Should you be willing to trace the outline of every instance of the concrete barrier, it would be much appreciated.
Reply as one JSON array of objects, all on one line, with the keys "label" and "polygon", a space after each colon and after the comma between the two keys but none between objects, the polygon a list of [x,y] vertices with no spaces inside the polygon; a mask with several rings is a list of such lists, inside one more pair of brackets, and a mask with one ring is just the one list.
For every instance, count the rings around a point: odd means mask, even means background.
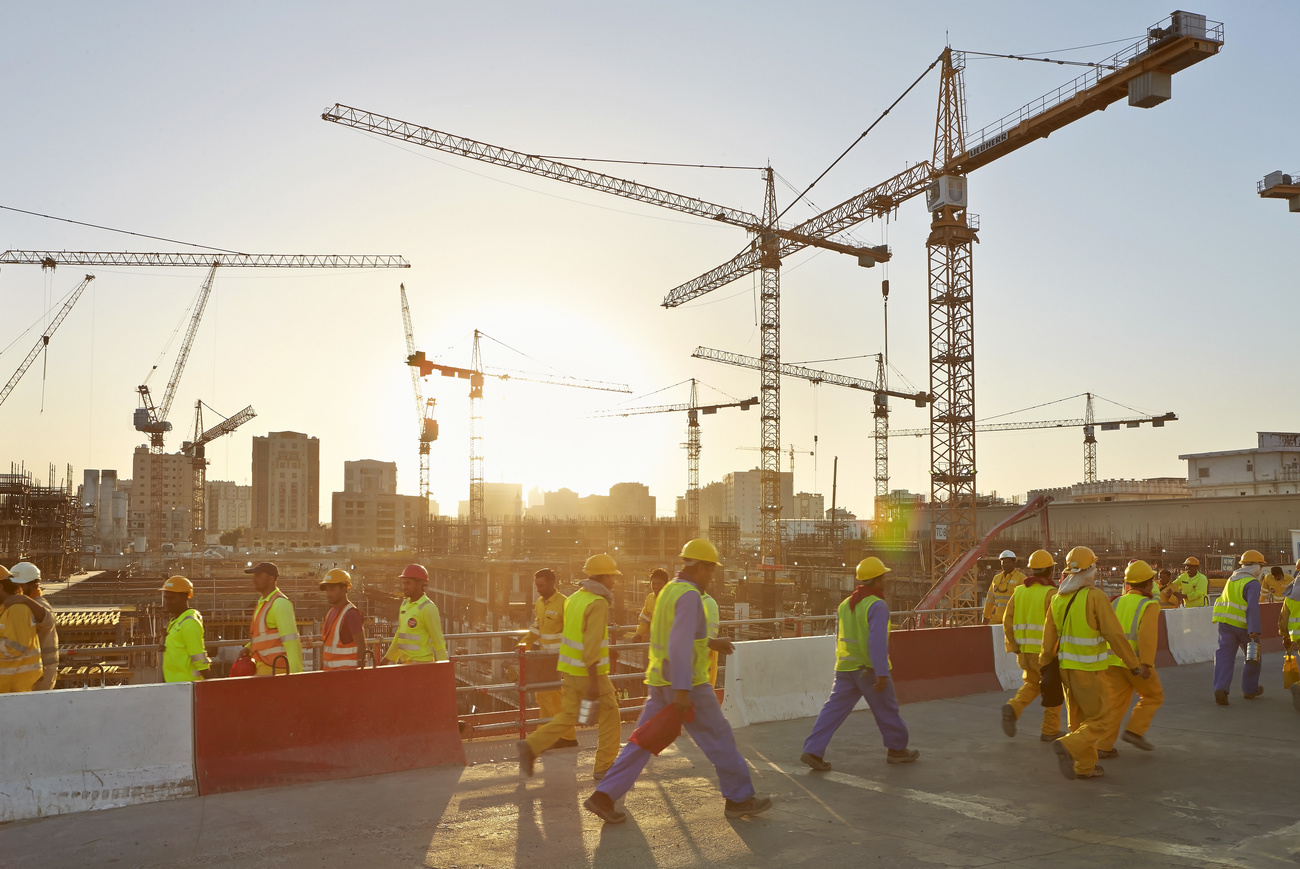
[{"label": "concrete barrier", "polygon": [[[735,653],[727,659],[722,710],[734,728],[765,722],[815,716],[829,695],[834,678],[836,636],[805,637],[737,642]],[[859,708],[865,708],[865,703],[859,702]]]},{"label": "concrete barrier", "polygon": [[192,735],[193,693],[190,684],[153,684],[0,695],[0,822],[186,797],[197,795]]},{"label": "concrete barrier", "polygon": [[206,794],[355,777],[441,765],[466,764],[458,729],[453,664],[446,662],[362,670],[302,673],[288,676],[221,679],[196,684],[194,727],[195,763],[200,792]]},{"label": "concrete barrier", "polygon": [[1217,631],[1212,622],[1212,606],[1162,610],[1170,653],[1177,665],[1212,661],[1217,647]]},{"label": "concrete barrier", "polygon": [[1023,683],[1023,672],[1018,661],[1018,656],[1005,650],[1005,640],[1003,628],[1000,624],[991,625],[992,650],[994,662],[994,670],[1001,687],[1005,690],[1018,690]]}]

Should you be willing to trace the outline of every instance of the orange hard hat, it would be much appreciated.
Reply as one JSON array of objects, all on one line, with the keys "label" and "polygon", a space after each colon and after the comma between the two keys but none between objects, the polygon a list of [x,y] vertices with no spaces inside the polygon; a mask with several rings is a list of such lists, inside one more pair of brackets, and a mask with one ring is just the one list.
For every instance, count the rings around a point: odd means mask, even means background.
[{"label": "orange hard hat", "polygon": [[400,576],[400,578],[409,578],[428,583],[428,571],[421,565],[412,563],[407,565]]}]

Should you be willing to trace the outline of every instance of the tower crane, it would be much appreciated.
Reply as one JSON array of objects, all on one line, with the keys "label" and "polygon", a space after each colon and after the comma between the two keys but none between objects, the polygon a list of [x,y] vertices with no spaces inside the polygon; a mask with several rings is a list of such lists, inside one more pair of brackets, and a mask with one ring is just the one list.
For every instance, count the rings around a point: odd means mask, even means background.
[{"label": "tower crane", "polygon": [[1267,174],[1257,185],[1257,193],[1261,198],[1284,199],[1288,201],[1290,213],[1300,212],[1300,172],[1292,173],[1284,173],[1279,170]]},{"label": "tower crane", "polygon": [[779,411],[780,317],[779,280],[781,249],[784,245],[812,246],[854,256],[863,268],[889,260],[888,248],[846,244],[829,238],[830,233],[810,234],[778,225],[774,173],[770,165],[763,170],[765,189],[761,216],[677,193],[576,167],[550,158],[515,151],[337,103],[321,114],[323,120],[409,143],[736,226],[749,232],[753,238],[747,252],[762,275],[760,295],[761,323],[761,479],[762,553],[764,564],[773,565],[780,561]]},{"label": "tower crane", "polygon": [[23,376],[41,353],[45,351],[54,333],[69,313],[86,288],[94,279],[94,275],[87,274],[69,296],[44,332],[37,340],[33,348],[20,364],[15,372],[0,391],[0,406],[7,399]]},{"label": "tower crane", "polygon": [[688,403],[646,407],[637,407],[597,414],[598,417],[624,417],[636,415],[678,412],[686,412],[688,416],[687,441],[683,445],[687,451],[688,465],[686,496],[687,528],[694,534],[700,530],[700,499],[699,464],[702,448],[699,416],[716,414],[719,410],[738,407],[742,412],[761,402],[757,396],[732,402],[707,405],[699,405],[697,379],[690,378],[690,399]]},{"label": "tower crane", "polygon": [[[1145,35],[1099,63],[1092,64],[1083,75],[967,136],[963,54],[946,47],[940,56],[940,89],[932,156],[793,228],[795,234],[828,239],[864,221],[890,214],[906,201],[924,193],[932,218],[927,243],[931,377],[931,535],[935,545],[931,572],[936,584],[949,581],[949,569],[976,543],[972,247],[979,225],[967,212],[967,177],[971,172],[1127,97],[1130,106],[1149,109],[1171,98],[1171,75],[1218,54],[1224,42],[1224,26],[1201,15],[1180,10],[1145,31]],[[672,290],[662,304],[674,308],[765,267],[757,250],[746,250],[726,263]],[[972,572],[951,580],[953,603],[974,602],[977,592]],[[769,251],[772,257],[785,257],[803,248],[802,241],[782,235]]]},{"label": "tower crane", "polygon": [[417,351],[408,356],[407,364],[418,370],[420,377],[426,377],[436,371],[443,376],[470,380],[470,518],[472,549],[478,553],[486,552],[486,519],[484,509],[484,498],[481,402],[485,380],[490,377],[504,381],[513,380],[557,386],[631,393],[629,385],[566,377],[560,378],[544,375],[509,372],[491,372],[484,370],[481,359],[480,339],[488,336],[476,329],[473,334],[471,368],[463,368],[439,364],[428,360],[425,351]]},{"label": "tower crane", "polygon": [[[432,416],[436,401],[431,397],[425,398],[422,393],[421,376],[418,369],[408,364],[414,393],[419,451],[419,488],[421,503],[421,513],[417,520],[417,552],[426,552],[429,544],[428,537],[430,486],[430,444],[438,438],[438,423]],[[406,347],[408,360],[416,354],[410,311],[404,284],[400,284],[400,294]]]},{"label": "tower crane", "polygon": [[246,407],[207,430],[203,430],[202,400],[195,402],[194,440],[183,442],[181,453],[192,458],[193,487],[191,509],[191,552],[203,547],[206,537],[205,492],[207,463],[205,449],[207,444],[233,431],[257,415],[251,406]]}]

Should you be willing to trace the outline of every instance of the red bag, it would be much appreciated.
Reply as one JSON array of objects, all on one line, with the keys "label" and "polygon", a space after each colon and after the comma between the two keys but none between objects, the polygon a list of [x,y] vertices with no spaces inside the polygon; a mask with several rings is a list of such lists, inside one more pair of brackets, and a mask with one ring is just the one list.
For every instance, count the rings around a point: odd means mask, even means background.
[{"label": "red bag", "polygon": [[238,677],[253,676],[257,675],[256,665],[252,658],[247,656],[241,656],[232,663],[229,675],[231,677]]},{"label": "red bag", "polygon": [[692,708],[684,718],[675,705],[669,704],[631,734],[628,740],[657,756],[660,752],[672,744],[681,733],[682,723],[694,721],[694,712]]}]

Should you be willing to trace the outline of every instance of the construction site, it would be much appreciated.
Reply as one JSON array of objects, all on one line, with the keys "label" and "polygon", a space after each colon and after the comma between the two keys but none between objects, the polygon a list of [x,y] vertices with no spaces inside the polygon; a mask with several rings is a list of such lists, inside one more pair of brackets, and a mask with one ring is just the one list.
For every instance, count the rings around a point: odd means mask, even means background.
[{"label": "construction site", "polygon": [[[410,35],[391,34],[357,51],[385,73],[360,85],[322,74],[332,104],[249,107],[275,159],[252,156],[247,132],[222,131],[209,189],[236,175],[244,211],[118,210],[72,195],[0,203],[0,367],[0,462],[1,653],[22,595],[42,597],[57,629],[56,655],[40,646],[47,689],[0,697],[14,754],[0,762],[0,849],[15,865],[306,865],[343,856],[391,866],[780,866],[847,858],[891,865],[1272,866],[1300,858],[1296,823],[1269,808],[1299,766],[1290,688],[1217,717],[1224,653],[1261,686],[1293,666],[1300,602],[1300,418],[1285,401],[1290,244],[1274,241],[1300,206],[1300,176],[1246,161],[1287,159],[1288,120],[1247,145],[1214,116],[1232,87],[1279,78],[1259,44],[1282,27],[1250,13],[1247,59],[1229,52],[1228,26],[1201,12],[1110,9],[1093,21],[1026,8],[1014,25],[962,17],[963,32],[899,9],[878,25],[897,40],[871,64],[871,87],[811,94],[781,55],[788,38],[808,66],[849,48],[828,21],[742,25],[773,66],[739,85],[703,59],[722,32],[711,18],[665,61],[609,52],[608,39],[650,25],[626,9],[560,38],[530,12],[504,27],[512,40],[554,39],[558,53],[509,55],[476,10],[411,13],[463,71],[430,73],[444,105],[382,80],[416,52]],[[1088,728],[1067,679],[1061,739],[1039,757],[1009,737],[1004,695],[1038,680],[1013,592],[1045,555],[1053,594],[1079,569],[1120,609],[1142,564],[1161,589],[1149,665],[1166,674],[1154,756],[1125,749],[1087,821],[1064,824],[1053,751]],[[624,828],[583,799],[609,768],[606,727],[569,709],[571,679],[597,679],[582,621],[545,628],[552,594],[609,601],[600,659],[627,754],[655,709],[682,710],[664,633],[664,582],[693,584],[697,564],[714,565],[693,653],[714,650],[709,685],[755,784],[742,799],[695,724],[648,767]],[[863,665],[893,712],[864,688],[830,766],[804,739],[854,643],[845,626],[866,590],[884,607],[889,665]],[[1171,229],[1157,212],[1224,211],[1223,249],[1251,264],[1245,328],[1228,313],[1202,228]],[[1220,616],[1247,566],[1276,576],[1253,592],[1249,644],[1225,650]],[[900,706],[927,758],[914,767],[867,767],[883,737],[889,764],[913,762],[887,729]],[[178,627],[193,610],[203,671],[175,679]],[[313,12],[288,57],[317,72],[335,63],[305,36],[333,33]],[[528,739],[574,712],[576,753],[530,751]],[[609,89],[559,62],[590,50],[610,74]],[[214,830],[184,844],[143,830],[194,827],[208,805]],[[408,655],[426,602],[439,629],[417,659]],[[262,185],[294,215],[246,217]],[[1102,749],[1064,755],[1062,774],[1087,778]],[[1219,786],[1189,773],[1184,751],[1212,758]],[[239,827],[280,800],[299,806],[282,820]],[[1224,745],[1249,741],[1248,787]],[[140,91],[161,106],[173,95],[163,81]],[[791,110],[755,126],[753,104]],[[248,36],[223,31],[215,43],[239,52]],[[1140,604],[1125,629],[1137,657]],[[187,69],[176,80],[195,87],[213,74]],[[506,78],[474,68],[482,49]],[[1176,186],[1197,171],[1209,193]],[[342,806],[358,830],[344,842]]]}]

